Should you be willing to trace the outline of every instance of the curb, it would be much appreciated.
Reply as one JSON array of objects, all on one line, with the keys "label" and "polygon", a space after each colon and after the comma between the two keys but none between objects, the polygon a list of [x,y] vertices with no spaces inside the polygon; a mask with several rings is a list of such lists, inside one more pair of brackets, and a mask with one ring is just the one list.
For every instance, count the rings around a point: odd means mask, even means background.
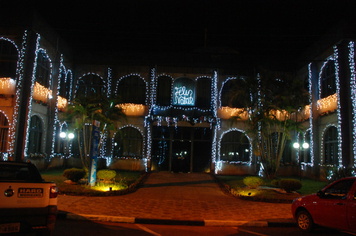
[{"label": "curb", "polygon": [[158,219],[154,219],[134,217],[120,217],[116,216],[96,215],[76,214],[64,212],[59,211],[57,215],[57,219],[82,220],[101,221],[119,223],[144,224],[174,225],[197,226],[223,227],[236,227],[240,226],[257,227],[293,227],[297,225],[292,219],[288,219],[281,221],[230,221],[208,220],[192,220]]}]

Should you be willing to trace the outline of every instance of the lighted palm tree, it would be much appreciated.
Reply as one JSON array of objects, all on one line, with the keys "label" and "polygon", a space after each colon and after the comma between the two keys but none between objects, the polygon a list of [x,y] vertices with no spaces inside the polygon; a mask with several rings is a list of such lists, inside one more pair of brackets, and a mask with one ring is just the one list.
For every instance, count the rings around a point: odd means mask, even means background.
[{"label": "lighted palm tree", "polygon": [[[255,155],[259,156],[263,171],[267,178],[275,178],[278,170],[287,141],[290,137],[292,131],[301,132],[300,123],[297,118],[298,113],[308,102],[309,96],[301,82],[286,74],[277,76],[270,73],[266,72],[260,75],[260,80],[250,79],[245,83],[240,85],[235,91],[236,95],[232,96],[232,100],[237,99],[243,102],[244,110],[249,112],[248,120],[246,121],[247,127],[246,133],[253,137],[253,148]],[[240,119],[239,115],[232,118],[235,121]],[[241,99],[241,94],[245,94],[245,99]],[[250,90],[250,94],[245,92]]]},{"label": "lighted palm tree", "polygon": [[115,130],[115,122],[120,122],[125,116],[120,107],[115,106],[120,103],[119,97],[113,97],[109,98],[102,96],[96,96],[94,97],[77,97],[67,106],[67,110],[62,115],[62,119],[67,121],[72,127],[76,131],[76,135],[79,147],[78,148],[84,169],[88,170],[90,162],[91,141],[92,139],[93,121],[96,120],[100,122],[100,137],[98,151],[101,149],[102,145],[103,136],[107,130]]}]

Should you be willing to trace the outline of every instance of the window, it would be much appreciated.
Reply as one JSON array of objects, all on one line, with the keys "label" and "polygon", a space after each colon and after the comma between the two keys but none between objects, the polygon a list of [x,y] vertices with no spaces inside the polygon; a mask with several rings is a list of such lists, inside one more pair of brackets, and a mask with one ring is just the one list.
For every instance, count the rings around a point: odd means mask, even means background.
[{"label": "window", "polygon": [[331,165],[333,165],[338,164],[338,160],[337,156],[338,152],[338,147],[337,132],[337,128],[333,126],[332,126],[328,128],[327,129],[324,135],[324,164]]},{"label": "window", "polygon": [[8,132],[9,126],[8,121],[4,114],[0,113],[0,152],[7,152],[7,144]]},{"label": "window", "polygon": [[206,109],[210,109],[211,105],[211,79],[207,78],[201,78],[197,80],[196,93],[196,106],[199,108]]},{"label": "window", "polygon": [[121,131],[117,133],[114,139],[114,156],[117,157],[125,157],[142,158],[143,148],[143,139],[141,134],[137,129],[130,127],[125,128],[121,129]]},{"label": "window", "polygon": [[173,92],[173,105],[182,106],[194,106],[195,104],[195,82],[187,77],[182,77],[184,78],[179,78],[174,81]]},{"label": "window", "polygon": [[223,87],[221,93],[221,105],[223,106],[227,106],[233,108],[243,108],[247,105],[245,104],[250,98],[250,93],[247,91],[245,81],[242,79],[231,79],[226,82]]},{"label": "window", "polygon": [[157,105],[164,106],[169,106],[171,101],[171,88],[172,80],[171,78],[166,76],[161,76],[163,77],[159,77],[157,83],[157,102],[156,100]]},{"label": "window", "polygon": [[69,72],[67,75],[62,67],[62,73],[60,75],[60,90],[59,95],[64,98],[69,99],[69,97],[71,86],[71,75]]},{"label": "window", "polygon": [[282,163],[285,165],[291,164],[292,156],[292,151],[291,153],[292,147],[291,140],[287,140],[284,148],[281,160],[281,164]]},{"label": "window", "polygon": [[77,96],[83,96],[87,97],[104,95],[105,93],[105,85],[103,81],[99,76],[91,74],[83,76],[78,82],[77,85]]},{"label": "window", "polygon": [[0,77],[9,77],[15,79],[16,77],[16,71],[18,56],[17,50],[13,44],[6,40],[0,40]]},{"label": "window", "polygon": [[353,184],[355,180],[356,179],[348,179],[337,182],[325,190],[325,196],[326,198],[337,199],[346,199],[347,197],[347,195]]},{"label": "window", "polygon": [[49,88],[50,83],[50,72],[51,74],[50,67],[50,63],[48,58],[44,52],[40,51],[37,56],[37,60],[36,77],[36,81],[46,88]]},{"label": "window", "polygon": [[133,75],[128,77],[127,77],[120,80],[117,85],[117,91],[118,95],[122,98],[123,103],[146,104],[146,85],[143,79],[138,76]]},{"label": "window", "polygon": [[28,153],[41,153],[42,133],[42,123],[41,119],[37,116],[36,115],[31,117],[29,130],[28,149]]},{"label": "window", "polygon": [[236,131],[230,131],[224,135],[221,142],[220,159],[223,161],[234,161],[249,162],[250,160],[250,145],[248,139],[242,132]]},{"label": "window", "polygon": [[321,98],[323,98],[327,97],[336,93],[335,73],[335,65],[334,61],[328,61],[323,70],[321,74]]}]

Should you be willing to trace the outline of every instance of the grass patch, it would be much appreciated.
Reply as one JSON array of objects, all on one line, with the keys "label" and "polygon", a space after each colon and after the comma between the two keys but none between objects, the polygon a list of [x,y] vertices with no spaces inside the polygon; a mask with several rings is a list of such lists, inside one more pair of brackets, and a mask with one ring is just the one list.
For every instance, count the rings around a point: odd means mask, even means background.
[{"label": "grass patch", "polygon": [[[139,172],[125,171],[116,171],[117,175],[116,175],[114,183],[105,183],[97,182],[96,186],[92,187],[88,186],[85,181],[79,182],[79,184],[71,184],[65,183],[66,179],[63,175],[64,169],[53,169],[51,170],[41,171],[42,178],[48,182],[55,182],[59,190],[60,194],[77,195],[99,196],[102,195],[123,194],[133,190],[142,180],[146,175],[146,173]],[[110,187],[112,188],[112,192],[108,192]]]},{"label": "grass patch", "polygon": [[317,181],[309,179],[301,179],[302,187],[297,193],[285,193],[281,191],[276,191],[276,189],[270,189],[276,187],[271,184],[271,180],[265,179],[263,185],[262,183],[261,188],[254,189],[250,189],[243,183],[243,179],[247,176],[216,176],[220,183],[222,183],[228,191],[234,195],[244,199],[254,200],[259,201],[282,202],[290,202],[301,195],[306,195],[310,194],[315,193],[320,190],[328,184],[322,181]]}]

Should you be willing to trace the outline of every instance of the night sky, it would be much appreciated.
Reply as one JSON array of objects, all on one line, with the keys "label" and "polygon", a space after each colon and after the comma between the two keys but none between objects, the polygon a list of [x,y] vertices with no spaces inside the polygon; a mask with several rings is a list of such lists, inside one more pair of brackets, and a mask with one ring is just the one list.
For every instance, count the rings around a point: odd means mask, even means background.
[{"label": "night sky", "polygon": [[306,47],[310,46],[333,26],[344,20],[355,25],[356,1],[352,0],[319,1],[307,0],[290,1],[290,0],[202,1],[193,0],[189,1],[176,1],[168,0],[164,1],[148,0],[119,0],[83,1],[79,0],[63,1],[48,0],[28,1],[18,1],[23,4],[16,4],[16,0],[7,4],[13,7],[35,7],[54,29],[71,45],[78,50],[161,52],[191,52],[206,47],[214,48],[219,47],[242,54],[257,55],[271,55],[282,58],[288,57],[290,58],[297,57]]}]

